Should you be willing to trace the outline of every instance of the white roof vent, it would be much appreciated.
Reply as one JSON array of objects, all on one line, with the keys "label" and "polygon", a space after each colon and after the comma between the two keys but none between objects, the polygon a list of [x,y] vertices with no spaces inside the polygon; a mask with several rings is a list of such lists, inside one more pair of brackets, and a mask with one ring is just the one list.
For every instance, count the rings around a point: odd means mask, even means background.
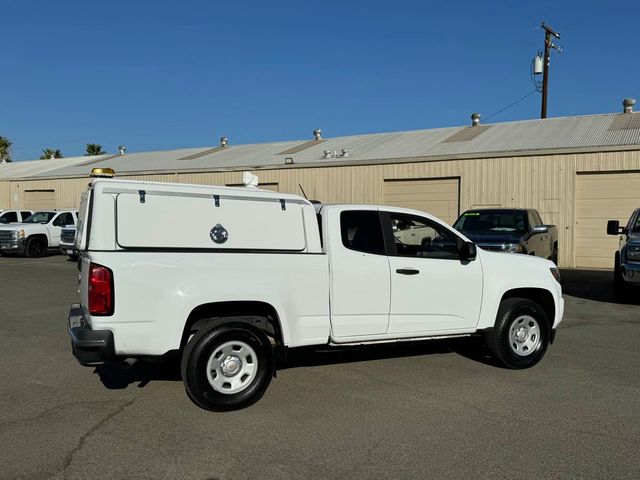
[{"label": "white roof vent", "polygon": [[220,147],[222,147],[223,148],[228,146],[228,139],[226,136],[222,136],[220,139]]},{"label": "white roof vent", "polygon": [[320,129],[315,129],[313,132],[313,133],[315,140],[320,140],[322,139],[321,134],[322,134],[322,130]]},{"label": "white roof vent", "polygon": [[480,124],[481,114],[479,113],[472,113],[471,118],[472,122],[472,126],[477,126]]},{"label": "white roof vent", "polygon": [[633,98],[625,98],[623,101],[623,112],[626,113],[633,113],[633,107],[637,101]]},{"label": "white roof vent", "polygon": [[119,155],[125,155],[127,147],[123,145],[121,145],[118,147]]}]

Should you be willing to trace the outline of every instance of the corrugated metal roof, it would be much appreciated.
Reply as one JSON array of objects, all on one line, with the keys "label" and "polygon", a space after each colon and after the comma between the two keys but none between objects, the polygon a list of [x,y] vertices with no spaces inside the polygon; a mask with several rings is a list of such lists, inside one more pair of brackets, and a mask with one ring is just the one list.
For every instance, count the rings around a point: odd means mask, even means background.
[{"label": "corrugated metal roof", "polygon": [[60,170],[90,161],[97,161],[109,155],[101,155],[99,156],[68,157],[50,160],[41,160],[14,162],[4,164],[0,164],[0,180],[28,177],[41,174],[46,175],[50,172]]},{"label": "corrugated metal roof", "polygon": [[[71,176],[87,176],[94,167],[112,167],[119,173],[178,171],[188,170],[199,171],[247,168],[260,168],[285,166],[285,157],[293,157],[294,165],[328,165],[346,162],[354,164],[419,158],[426,160],[452,156],[482,157],[512,153],[520,155],[546,151],[570,151],[620,147],[632,148],[640,145],[640,113],[627,114],[607,114],[553,118],[491,124],[491,129],[472,126],[327,138],[317,143],[301,141],[278,142],[262,144],[233,145],[223,148],[209,147],[153,152],[132,153],[121,156],[98,158],[86,165],[87,157],[79,157],[86,162],[64,159],[49,161],[21,162],[0,166],[0,178]],[[324,158],[324,150],[338,153],[334,158]],[[348,158],[340,156],[342,149],[349,150]],[[31,171],[29,164],[43,165]],[[476,134],[475,128],[481,128],[481,132]],[[454,134],[457,141],[450,141]],[[304,144],[304,149],[297,149]]]}]

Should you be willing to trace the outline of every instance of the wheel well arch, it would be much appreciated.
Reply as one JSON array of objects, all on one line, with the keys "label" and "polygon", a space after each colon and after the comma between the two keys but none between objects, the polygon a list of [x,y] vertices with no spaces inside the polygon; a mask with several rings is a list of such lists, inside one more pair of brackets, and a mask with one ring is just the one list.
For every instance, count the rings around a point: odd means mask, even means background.
[{"label": "wheel well arch", "polygon": [[27,237],[27,240],[34,239],[34,238],[41,239],[45,240],[45,241],[47,245],[49,244],[49,240],[46,234],[42,233],[35,233],[37,234],[32,234]]},{"label": "wheel well arch", "polygon": [[226,301],[208,303],[197,306],[190,313],[184,325],[180,346],[180,350],[185,346],[190,336],[213,318],[218,318],[222,324],[225,317],[233,317],[234,322],[242,322],[250,324],[260,329],[273,339],[276,345],[284,347],[284,339],[279,316],[276,310],[271,304],[260,301]]},{"label": "wheel well arch", "polygon": [[503,294],[501,301],[511,298],[525,298],[534,301],[542,307],[546,314],[549,320],[549,329],[554,325],[556,308],[554,298],[550,291],[542,288],[517,288],[515,289],[509,290]]}]

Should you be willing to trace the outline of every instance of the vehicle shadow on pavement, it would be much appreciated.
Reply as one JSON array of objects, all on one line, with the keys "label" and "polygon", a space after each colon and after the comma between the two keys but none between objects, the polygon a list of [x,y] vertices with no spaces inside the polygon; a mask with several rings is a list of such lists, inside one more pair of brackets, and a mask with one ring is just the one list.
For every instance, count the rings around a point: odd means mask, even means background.
[{"label": "vehicle shadow on pavement", "polygon": [[563,269],[561,272],[563,294],[569,295],[575,297],[594,301],[612,303],[635,305],[640,305],[640,289],[629,288],[625,295],[615,294],[613,283],[613,272],[610,270],[593,270]]},{"label": "vehicle shadow on pavement", "polygon": [[478,362],[494,366],[498,365],[485,349],[480,338],[466,338],[412,342],[402,342],[356,347],[303,347],[292,349],[288,352],[287,359],[278,363],[278,370],[283,370],[293,368],[362,362],[407,357],[455,353]]},{"label": "vehicle shadow on pavement", "polygon": [[[357,347],[330,347],[324,346],[296,348],[289,350],[286,360],[278,360],[276,371],[295,368],[342,364],[419,356],[446,354],[457,354],[469,359],[492,366],[499,366],[487,352],[479,338],[461,338],[455,339],[412,342],[403,342]],[[181,381],[180,366],[176,356],[154,360],[141,360],[130,366],[124,363],[110,362],[97,366],[94,371],[99,377],[102,384],[109,389],[124,389],[135,383],[138,388],[144,388],[152,381]]]},{"label": "vehicle shadow on pavement", "polygon": [[100,365],[95,368],[94,373],[98,375],[102,384],[109,389],[126,389],[129,385],[137,383],[137,388],[145,388],[150,381],[181,381],[180,368],[178,361],[174,358],[169,359],[165,358],[153,361],[145,360],[141,360],[130,366],[124,363],[110,362]]}]

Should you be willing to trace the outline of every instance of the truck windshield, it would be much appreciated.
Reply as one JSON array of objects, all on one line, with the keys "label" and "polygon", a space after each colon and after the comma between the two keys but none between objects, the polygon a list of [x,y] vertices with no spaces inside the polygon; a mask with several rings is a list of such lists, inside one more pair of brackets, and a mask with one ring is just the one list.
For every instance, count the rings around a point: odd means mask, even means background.
[{"label": "truck windshield", "polygon": [[636,218],[634,226],[633,224],[631,230],[631,231],[635,233],[636,233],[640,232],[640,213]]},{"label": "truck windshield", "polygon": [[35,223],[46,224],[50,222],[52,218],[56,215],[56,212],[36,212],[28,217],[23,223]]},{"label": "truck windshield", "polygon": [[525,233],[527,224],[524,211],[499,211],[484,210],[480,211],[470,211],[466,212],[458,219],[454,225],[455,229],[464,233],[491,234],[497,234],[507,232]]}]

